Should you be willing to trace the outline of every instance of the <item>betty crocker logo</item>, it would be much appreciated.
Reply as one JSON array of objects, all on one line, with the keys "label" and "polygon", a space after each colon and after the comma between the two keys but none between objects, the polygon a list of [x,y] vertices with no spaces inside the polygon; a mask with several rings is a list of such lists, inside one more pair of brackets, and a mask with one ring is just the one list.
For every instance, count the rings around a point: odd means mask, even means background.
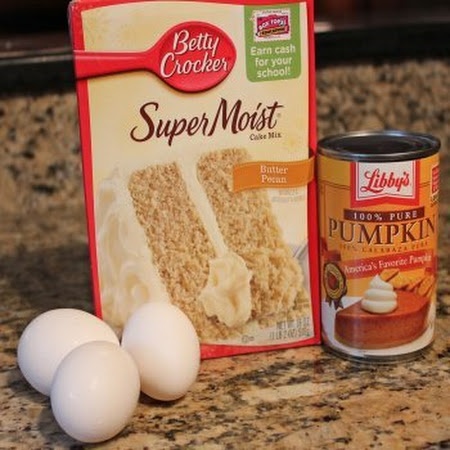
[{"label": "betty crocker logo", "polygon": [[357,162],[352,164],[352,206],[361,206],[378,204],[386,202],[400,204],[417,204],[418,198],[418,170],[419,161],[408,161],[384,163],[359,163]]},{"label": "betty crocker logo", "polygon": [[205,90],[215,86],[226,78],[234,66],[236,59],[236,52],[233,42],[222,30],[210,24],[199,22],[187,22],[168,31],[165,36],[161,39],[159,72],[162,79],[181,90],[193,92]]},{"label": "betty crocker logo", "polygon": [[87,78],[138,70],[147,70],[154,73],[167,84],[178,90],[188,92],[198,92],[212,88],[224,80],[230,73],[236,61],[236,49],[231,39],[224,31],[217,27],[205,22],[192,21],[179,24],[169,29],[158,41],[154,46],[143,52],[99,52],[75,51],[75,67],[77,78]]}]

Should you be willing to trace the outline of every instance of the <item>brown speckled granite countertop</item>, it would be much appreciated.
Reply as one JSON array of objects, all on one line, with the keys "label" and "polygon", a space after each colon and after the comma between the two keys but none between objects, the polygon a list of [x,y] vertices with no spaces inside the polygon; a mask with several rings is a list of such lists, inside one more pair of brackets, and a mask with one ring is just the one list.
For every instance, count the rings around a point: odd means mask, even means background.
[{"label": "brown speckled granite countertop", "polygon": [[[197,383],[183,399],[168,405],[142,398],[131,424],[116,438],[106,443],[88,448],[119,449],[289,449],[357,449],[382,448],[389,449],[450,448],[450,287],[449,264],[450,168],[449,159],[450,137],[450,61],[419,61],[409,61],[377,66],[365,65],[323,68],[317,72],[319,135],[355,129],[388,127],[430,132],[442,139],[441,229],[440,234],[437,334],[433,347],[416,361],[385,366],[359,365],[337,358],[317,346],[299,349],[204,361]],[[75,96],[73,92],[59,92],[25,96],[1,94],[0,100],[0,448],[35,449],[84,448],[63,433],[53,419],[47,398],[33,391],[21,376],[16,363],[17,341],[26,324],[39,313],[54,307],[69,306],[91,311],[89,270],[81,182]]]}]

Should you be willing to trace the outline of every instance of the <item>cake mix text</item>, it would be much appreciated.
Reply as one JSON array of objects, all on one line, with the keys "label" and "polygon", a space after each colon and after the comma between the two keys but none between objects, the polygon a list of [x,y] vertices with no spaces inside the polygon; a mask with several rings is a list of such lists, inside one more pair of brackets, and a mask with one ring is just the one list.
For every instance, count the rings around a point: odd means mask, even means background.
[{"label": "cake mix text", "polygon": [[133,127],[130,132],[131,139],[137,142],[144,142],[153,139],[166,139],[170,147],[176,138],[183,136],[192,136],[200,133],[205,136],[212,136],[217,129],[228,130],[234,134],[248,130],[257,131],[274,129],[277,125],[277,114],[284,106],[276,101],[271,104],[265,105],[260,102],[251,110],[245,109],[240,99],[230,105],[226,99],[222,98],[215,112],[211,116],[204,112],[199,116],[172,118],[165,119],[154,117],[160,110],[160,104],[155,101],[150,101],[143,104],[139,110],[140,119],[139,124]]}]

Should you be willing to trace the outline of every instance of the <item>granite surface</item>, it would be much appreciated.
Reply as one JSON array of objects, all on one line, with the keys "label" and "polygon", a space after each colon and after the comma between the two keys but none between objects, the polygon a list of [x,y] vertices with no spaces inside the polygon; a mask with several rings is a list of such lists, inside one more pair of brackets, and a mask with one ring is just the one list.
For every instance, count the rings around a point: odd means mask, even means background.
[{"label": "granite surface", "polygon": [[[450,61],[442,59],[330,67],[317,70],[319,135],[366,128],[398,128],[432,133],[442,139],[442,152],[437,333],[432,348],[416,360],[388,365],[358,364],[335,357],[320,346],[204,361],[196,384],[184,398],[176,402],[164,404],[143,397],[130,425],[116,438],[106,443],[85,447],[108,449],[280,449],[370,449],[434,449],[450,447],[450,279],[449,271],[450,159]],[[38,314],[51,308],[66,306],[92,311],[89,268],[83,204],[75,93],[55,87],[52,91],[29,95],[0,93],[0,449],[79,449],[81,445],[64,434],[53,419],[48,399],[30,388],[17,368],[16,349],[19,336],[28,322]]]}]

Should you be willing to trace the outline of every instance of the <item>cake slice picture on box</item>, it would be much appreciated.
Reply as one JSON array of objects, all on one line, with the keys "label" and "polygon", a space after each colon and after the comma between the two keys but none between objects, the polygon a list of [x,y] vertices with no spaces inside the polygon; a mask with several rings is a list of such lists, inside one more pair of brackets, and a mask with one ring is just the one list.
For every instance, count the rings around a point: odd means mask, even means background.
[{"label": "cake slice picture on box", "polygon": [[289,244],[285,242],[265,189],[252,189],[233,192],[233,167],[251,160],[246,149],[233,148],[203,153],[195,163],[181,161],[150,165],[124,174],[118,169],[100,184],[96,212],[100,291],[103,313],[115,327],[121,328],[134,309],[144,302],[163,299],[174,303],[187,313],[197,330],[202,341],[206,343],[257,335],[259,329],[272,327],[281,322],[305,320],[309,323],[311,314],[310,297],[304,286],[305,275]]}]

